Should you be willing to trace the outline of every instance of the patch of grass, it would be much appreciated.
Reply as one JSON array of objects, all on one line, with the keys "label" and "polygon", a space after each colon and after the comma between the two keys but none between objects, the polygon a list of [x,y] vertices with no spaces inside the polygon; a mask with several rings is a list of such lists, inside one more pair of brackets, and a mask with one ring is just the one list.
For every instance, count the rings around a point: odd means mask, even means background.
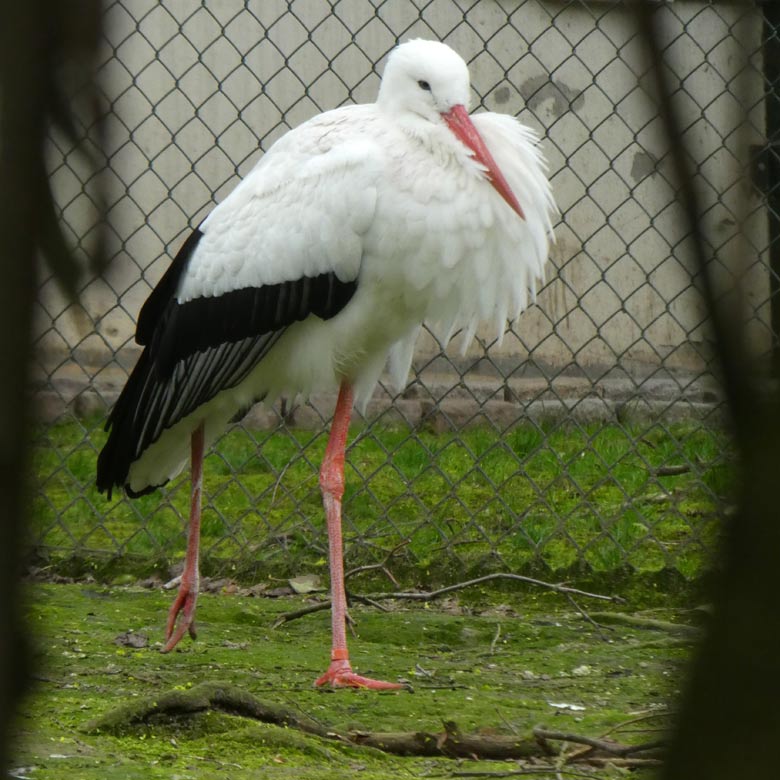
[{"label": "patch of grass", "polygon": [[[691,579],[702,573],[717,535],[718,519],[732,486],[728,439],[721,431],[694,424],[640,426],[525,423],[501,434],[486,427],[447,434],[374,426],[354,431],[349,449],[345,501],[345,536],[349,566],[375,562],[402,540],[410,540],[393,567],[415,585],[451,581],[453,574],[508,568],[518,571],[580,571],[608,574],[628,569],[649,574],[670,568]],[[327,443],[325,433],[295,430],[248,431],[238,426],[226,434],[206,461],[202,552],[204,572],[256,578],[257,574],[283,576],[325,563],[326,539],[316,473]],[[182,555],[189,491],[186,474],[156,493],[134,501],[116,496],[109,502],[94,489],[95,460],[105,436],[97,420],[78,421],[70,419],[41,430],[35,457],[36,483],[32,531],[37,550],[55,567],[66,567],[75,561],[92,560],[97,571],[142,573]],[[689,465],[687,472],[665,477],[659,468]]]}]

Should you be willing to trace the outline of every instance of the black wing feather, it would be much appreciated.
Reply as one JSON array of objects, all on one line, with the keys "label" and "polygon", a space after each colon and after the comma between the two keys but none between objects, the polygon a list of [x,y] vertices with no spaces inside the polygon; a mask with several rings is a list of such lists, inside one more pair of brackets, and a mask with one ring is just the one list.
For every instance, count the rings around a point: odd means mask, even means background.
[{"label": "black wing feather", "polygon": [[254,288],[243,288],[213,297],[203,297],[180,303],[176,298],[177,288],[202,235],[198,228],[191,234],[141,309],[135,339],[144,349],[107,421],[108,439],[98,458],[97,487],[110,497],[113,488],[123,486],[132,497],[150,492],[160,486],[153,486],[134,493],[126,484],[131,464],[169,428],[226,389],[234,387],[244,380],[291,324],[312,315],[327,319],[339,313],[351,298],[357,287],[357,281],[341,281],[333,272]]},{"label": "black wing feather", "polygon": [[136,342],[141,345],[149,344],[157,326],[170,301],[175,298],[177,287],[203,234],[198,226],[187,238],[172,262],[140,310],[136,330]]},{"label": "black wing feather", "polygon": [[159,322],[152,339],[160,372],[166,376],[177,363],[189,354],[218,346],[223,343],[238,341],[246,337],[278,330],[311,314],[327,319],[340,311],[354,294],[356,282],[342,282],[332,272],[259,287],[248,287],[227,292],[217,297],[201,297],[182,303],[172,301],[159,316]]}]

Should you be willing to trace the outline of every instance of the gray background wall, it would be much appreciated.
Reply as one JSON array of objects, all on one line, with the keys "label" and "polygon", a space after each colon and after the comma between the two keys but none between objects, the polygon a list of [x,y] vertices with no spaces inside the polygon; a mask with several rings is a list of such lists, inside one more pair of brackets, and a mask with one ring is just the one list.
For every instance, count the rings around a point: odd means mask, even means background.
[{"label": "gray background wall", "polygon": [[[500,347],[475,342],[466,358],[436,359],[440,348],[429,335],[419,342],[417,368],[462,381],[454,369],[516,377],[540,374],[561,385],[565,376],[585,375],[591,383],[629,382],[633,392],[649,391],[667,381],[669,394],[685,393],[691,382],[709,377],[708,335],[700,299],[691,279],[689,249],[644,51],[638,41],[629,5],[600,2],[406,2],[205,2],[109,2],[101,80],[108,107],[106,140],[110,267],[104,279],[87,279],[80,307],[69,304],[50,281],[42,280],[38,321],[41,381],[57,387],[58,398],[66,405],[88,386],[109,400],[136,354],[132,339],[137,311],[188,232],[223,198],[280,134],[316,113],[345,103],[373,101],[386,54],[398,40],[423,36],[447,40],[470,64],[476,109],[513,113],[541,133],[561,217],[546,286]],[[761,17],[751,3],[715,4],[682,0],[669,4],[662,15],[668,64],[679,88],[672,99],[682,112],[706,209],[703,221],[717,267],[744,286],[752,346],[757,356],[765,356],[770,346],[766,215],[761,200],[743,174],[749,144],[762,143],[764,132]],[[75,245],[87,251],[94,240],[96,213],[91,167],[55,138],[51,155],[53,182]]]}]

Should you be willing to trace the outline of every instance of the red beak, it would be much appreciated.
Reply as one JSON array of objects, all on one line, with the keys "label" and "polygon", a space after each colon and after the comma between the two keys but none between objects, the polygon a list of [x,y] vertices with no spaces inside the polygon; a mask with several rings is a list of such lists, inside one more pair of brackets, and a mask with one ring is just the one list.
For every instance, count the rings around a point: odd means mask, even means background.
[{"label": "red beak", "polygon": [[515,212],[525,221],[525,216],[522,208],[496,163],[482,138],[473,124],[468,113],[463,105],[456,105],[449,112],[441,114],[448,126],[458,139],[472,151],[472,156],[487,169],[487,175],[493,186]]}]

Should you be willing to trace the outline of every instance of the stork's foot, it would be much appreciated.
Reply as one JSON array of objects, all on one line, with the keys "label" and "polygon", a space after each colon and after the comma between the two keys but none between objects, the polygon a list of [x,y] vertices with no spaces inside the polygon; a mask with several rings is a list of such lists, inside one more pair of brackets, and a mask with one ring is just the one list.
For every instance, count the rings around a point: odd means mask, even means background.
[{"label": "stork's foot", "polygon": [[194,641],[197,635],[195,627],[194,618],[198,592],[197,586],[189,585],[182,581],[176,598],[169,611],[166,629],[166,643],[162,650],[165,654],[173,649],[187,632]]},{"label": "stork's foot", "polygon": [[393,690],[405,688],[404,684],[386,682],[365,677],[357,674],[352,671],[349,659],[331,661],[328,671],[314,682],[317,687],[328,685],[335,688],[351,687],[356,688],[364,688],[374,690]]}]

